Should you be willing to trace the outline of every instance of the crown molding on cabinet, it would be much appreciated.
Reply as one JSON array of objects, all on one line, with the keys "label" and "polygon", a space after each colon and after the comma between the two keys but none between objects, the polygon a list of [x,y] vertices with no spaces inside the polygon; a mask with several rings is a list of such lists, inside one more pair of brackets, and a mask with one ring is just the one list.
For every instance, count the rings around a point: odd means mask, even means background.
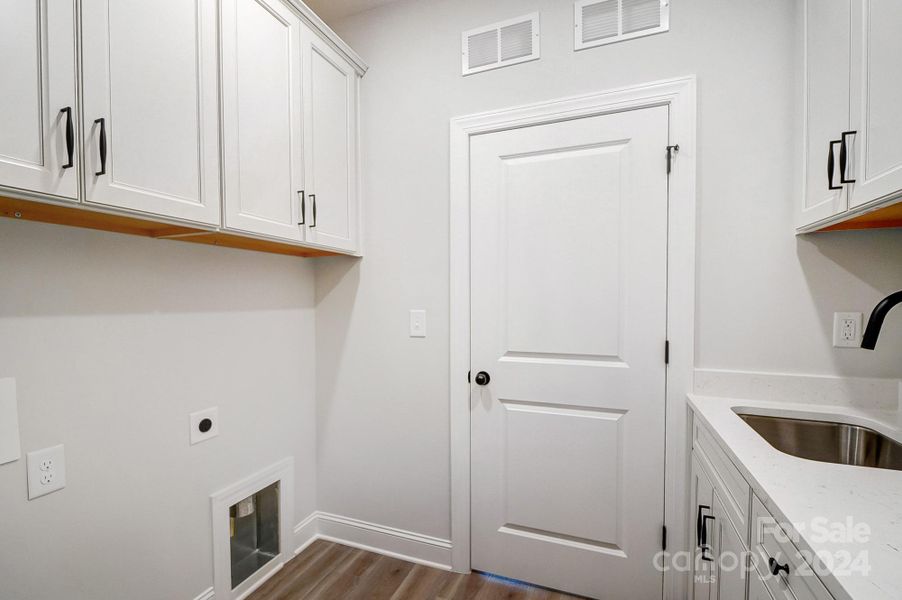
[{"label": "crown molding on cabinet", "polygon": [[299,0],[287,0],[300,14],[303,19],[316,31],[338,52],[347,60],[352,64],[356,72],[362,77],[367,71],[369,67],[357,53],[347,44],[309,7]]}]

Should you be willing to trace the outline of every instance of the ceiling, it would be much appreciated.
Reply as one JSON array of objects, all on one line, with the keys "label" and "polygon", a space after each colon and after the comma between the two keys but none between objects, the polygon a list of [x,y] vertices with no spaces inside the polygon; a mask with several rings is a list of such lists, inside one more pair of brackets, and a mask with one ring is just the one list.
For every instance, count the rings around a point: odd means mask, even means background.
[{"label": "ceiling", "polygon": [[336,21],[345,17],[377,7],[397,0],[305,0],[305,3],[311,8],[325,21],[331,25]]}]

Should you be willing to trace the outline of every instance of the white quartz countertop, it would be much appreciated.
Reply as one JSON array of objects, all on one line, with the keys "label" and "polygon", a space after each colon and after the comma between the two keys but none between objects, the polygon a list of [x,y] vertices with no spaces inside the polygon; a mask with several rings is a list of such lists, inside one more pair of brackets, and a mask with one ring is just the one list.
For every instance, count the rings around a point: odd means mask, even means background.
[{"label": "white quartz countertop", "polygon": [[[697,419],[711,430],[752,487],[754,492],[778,521],[793,524],[797,547],[805,554],[817,555],[819,564],[814,565],[826,587],[839,600],[902,600],[902,471],[842,465],[802,459],[778,451],[739,418],[735,411],[771,415],[845,422],[868,427],[902,442],[902,417],[900,413],[851,407],[761,401],[690,395],[689,400]],[[840,534],[853,532],[847,525],[859,524],[854,540]],[[835,567],[846,563],[848,557],[859,560],[845,569]],[[825,527],[837,535],[823,535]],[[861,572],[862,566],[870,567],[868,575]]]}]

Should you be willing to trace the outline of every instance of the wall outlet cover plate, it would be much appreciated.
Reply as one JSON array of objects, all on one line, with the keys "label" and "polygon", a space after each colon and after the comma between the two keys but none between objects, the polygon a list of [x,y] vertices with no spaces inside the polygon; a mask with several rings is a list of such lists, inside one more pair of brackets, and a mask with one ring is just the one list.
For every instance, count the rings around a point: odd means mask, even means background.
[{"label": "wall outlet cover plate", "polygon": [[834,314],[833,339],[833,346],[839,348],[860,348],[863,334],[863,313],[857,312],[838,312]]},{"label": "wall outlet cover plate", "polygon": [[202,410],[189,414],[190,428],[190,445],[192,445],[203,442],[218,436],[218,406]]},{"label": "wall outlet cover plate", "polygon": [[30,500],[64,488],[66,484],[66,475],[64,445],[59,445],[31,452],[26,455],[28,487],[28,499]]}]

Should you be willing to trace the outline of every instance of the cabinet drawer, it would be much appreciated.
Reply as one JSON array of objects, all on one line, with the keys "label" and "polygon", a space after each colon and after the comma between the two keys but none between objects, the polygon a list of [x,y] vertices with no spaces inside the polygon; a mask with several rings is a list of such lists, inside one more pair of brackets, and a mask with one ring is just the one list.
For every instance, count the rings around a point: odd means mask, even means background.
[{"label": "cabinet drawer", "polygon": [[[752,503],[752,559],[755,563],[759,574],[768,590],[776,600],[824,600],[833,598],[801,554],[759,499],[753,496]],[[770,572],[769,562],[772,558],[789,569],[788,573],[783,572],[775,576]]]},{"label": "cabinet drawer", "polygon": [[[745,533],[748,529],[748,521],[749,499],[751,495],[751,488],[739,471],[721,448],[708,429],[696,420],[694,430],[693,449],[705,458],[712,468],[715,479],[715,484],[722,489],[725,508],[730,517],[734,522],[739,531]],[[747,539],[744,534],[742,538]]]}]

